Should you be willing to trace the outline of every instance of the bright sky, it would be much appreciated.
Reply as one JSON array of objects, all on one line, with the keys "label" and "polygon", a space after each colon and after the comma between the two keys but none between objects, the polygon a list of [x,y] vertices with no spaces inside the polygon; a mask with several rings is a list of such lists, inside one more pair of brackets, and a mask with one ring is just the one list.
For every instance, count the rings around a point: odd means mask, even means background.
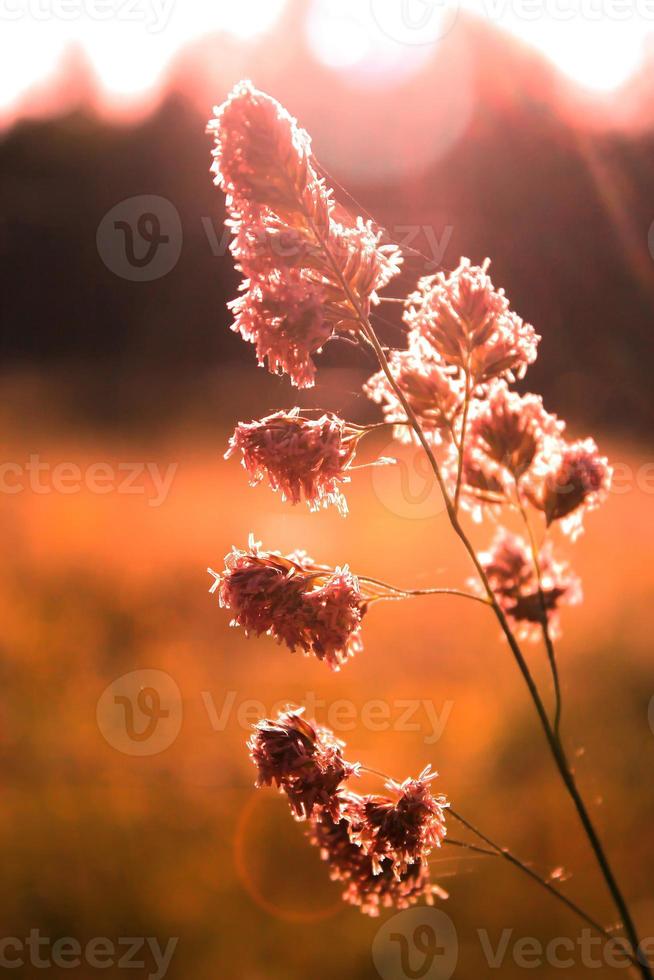
[{"label": "bright sky", "polygon": [[642,64],[646,45],[654,36],[654,0],[314,0],[308,20],[309,34],[315,53],[328,64],[342,68],[388,61],[391,56],[414,61],[457,30],[458,15],[465,10],[508,32],[541,52],[567,76],[588,89],[599,91],[611,91],[625,82]]},{"label": "bright sky", "polygon": [[137,96],[155,88],[172,59],[188,43],[216,30],[244,40],[266,32],[275,23],[285,4],[285,0],[135,0],[0,0],[0,109],[9,107],[34,85],[47,80],[56,70],[66,50],[74,46],[86,53],[104,90],[112,96]]},{"label": "bright sky", "polygon": [[[654,0],[306,0],[306,35],[315,57],[338,71],[365,73],[372,84],[385,84],[417,69],[457,27],[458,14],[464,9],[486,19],[538,49],[572,79],[591,90],[612,91],[629,79],[642,63],[646,44],[654,35]],[[64,53],[74,45],[84,50],[106,95],[137,98],[155,90],[172,58],[185,44],[211,32],[222,31],[245,42],[272,29],[287,0],[39,0],[0,0],[0,110],[11,110],[32,87],[47,81],[55,75]]]}]

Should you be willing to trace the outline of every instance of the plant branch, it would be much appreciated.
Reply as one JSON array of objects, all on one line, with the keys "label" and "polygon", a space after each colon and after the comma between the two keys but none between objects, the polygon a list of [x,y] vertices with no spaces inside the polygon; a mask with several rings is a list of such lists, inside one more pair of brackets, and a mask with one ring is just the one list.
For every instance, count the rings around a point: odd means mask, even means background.
[{"label": "plant branch", "polygon": [[[609,941],[614,941],[616,937],[578,905],[553,886],[551,882],[541,876],[506,848],[499,845],[481,831],[457,812],[450,807],[449,812],[454,818],[488,846],[488,849],[446,838],[444,842],[458,846],[465,847],[487,855],[501,857],[519,870],[538,884]],[[626,954],[634,966],[640,965],[633,952],[625,950]]]},{"label": "plant branch", "polygon": [[618,910],[628,937],[637,956],[639,968],[644,980],[654,980],[654,976],[641,951],[637,931],[625,899],[615,877],[582,797],[578,789],[563,748],[551,726],[547,712],[523,654],[511,630],[504,612],[498,602],[472,544],[461,526],[438,463],[418,419],[393,375],[384,352],[377,338],[368,316],[350,287],[333,255],[311,218],[307,216],[313,231],[337,277],[360,325],[363,336],[374,349],[381,368],[404,410],[420,443],[425,451],[441,491],[451,525],[470,557],[488,596],[491,605],[525,682],[559,773],[575,807],[608,888]]},{"label": "plant branch", "polygon": [[451,595],[472,600],[485,605],[489,605],[489,600],[482,596],[456,589],[450,588],[438,588],[440,587],[417,589],[404,589],[396,587],[377,579],[366,576],[356,575],[359,581],[383,588],[394,594],[386,596],[379,596],[380,599],[400,599],[408,597],[412,597],[432,595]]},{"label": "plant branch", "polygon": [[481,854],[489,856],[497,857],[498,855],[496,850],[486,848],[464,841],[454,839],[448,836],[442,843],[446,845],[455,846]]},{"label": "plant branch", "polygon": [[459,500],[463,473],[464,455],[464,450],[469,409],[471,394],[471,384],[469,364],[469,356],[465,374],[466,379],[465,386],[465,392],[461,428],[460,442],[457,447],[458,453],[458,460],[456,484],[454,498],[454,511],[458,514]]},{"label": "plant branch", "polygon": [[490,602],[528,689],[557,768],[575,807],[608,888],[618,910],[628,937],[637,956],[640,970],[644,980],[654,980],[652,971],[642,955],[635,925],[583,799],[578,789],[563,748],[551,725],[541,697],[524,656],[512,632],[505,615],[496,598],[472,545],[460,524],[458,517],[449,498],[440,469],[418,420],[392,375],[388,362],[371,328],[368,324],[368,335],[375,349],[382,368],[413,425],[414,430],[425,450],[442,492],[452,527],[462,542],[476,569],[489,598]]},{"label": "plant branch", "polygon": [[542,572],[539,555],[539,550],[528,514],[521,499],[518,485],[516,480],[516,493],[517,503],[529,537],[534,567],[537,578],[539,596],[541,607],[541,628],[553,679],[555,698],[555,714],[553,728],[556,737],[560,742],[560,730],[562,707],[562,698],[558,668],[553,642],[549,629],[546,604],[542,581]]},{"label": "plant branch", "polygon": [[[551,882],[541,876],[505,847],[498,844],[455,810],[450,805],[447,812],[487,846],[483,847],[464,841],[460,841],[447,836],[443,843],[447,845],[460,847],[488,856],[501,857],[543,888],[551,895],[573,912],[597,932],[611,942],[616,938],[587,912],[557,889]],[[395,782],[390,776],[372,768],[361,766],[362,770],[383,779],[386,784]],[[634,966],[639,966],[638,962],[632,952],[624,951]]]}]

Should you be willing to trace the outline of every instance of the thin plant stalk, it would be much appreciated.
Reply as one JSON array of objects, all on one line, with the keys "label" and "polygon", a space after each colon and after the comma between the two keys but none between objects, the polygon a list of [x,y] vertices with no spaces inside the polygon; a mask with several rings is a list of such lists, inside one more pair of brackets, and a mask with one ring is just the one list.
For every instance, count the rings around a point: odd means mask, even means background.
[{"label": "thin plant stalk", "polygon": [[[469,849],[488,856],[501,857],[530,878],[563,904],[607,940],[613,942],[618,938],[598,922],[576,903],[554,887],[552,883],[536,872],[505,847],[500,846],[461,815],[450,807],[448,812],[458,821],[489,847],[485,848],[466,842],[446,838],[444,843]],[[625,954],[633,965],[639,968],[640,964],[632,951],[625,949]]]},{"label": "thin plant stalk", "polygon": [[460,492],[462,483],[464,456],[464,450],[471,395],[470,356],[468,356],[465,375],[466,379],[464,400],[461,427],[460,441],[457,447],[458,453],[458,459],[456,483],[454,498],[454,511],[458,514]]},{"label": "thin plant stalk", "polygon": [[414,597],[434,595],[449,595],[463,598],[478,602],[484,605],[489,605],[489,600],[483,596],[452,588],[442,588],[438,587],[430,588],[404,589],[393,586],[378,579],[366,576],[357,575],[357,579],[363,583],[369,584],[383,588],[389,591],[392,595],[382,595],[377,598],[384,599],[403,599],[409,597]]},{"label": "thin plant stalk", "polygon": [[[501,857],[539,885],[606,939],[612,942],[616,937],[576,903],[561,892],[549,881],[540,875],[507,848],[499,845],[449,805],[448,813],[488,847],[482,847],[468,842],[454,839],[449,836],[442,842],[446,845],[457,846],[488,856]],[[383,779],[386,784],[394,782],[391,777],[373,768],[361,766],[362,770]],[[635,967],[639,965],[634,955],[625,949],[625,953]]]},{"label": "thin plant stalk", "polygon": [[579,791],[564,750],[551,724],[543,702],[525,658],[489,583],[488,579],[471,543],[461,525],[448,493],[436,459],[416,416],[393,376],[384,353],[368,320],[366,327],[366,332],[377,353],[380,365],[413,426],[414,430],[426,453],[442,492],[451,525],[462,542],[478,573],[487,595],[528,689],[559,773],[575,807],[608,888],[620,915],[625,931],[638,959],[638,965],[644,980],[654,980],[654,975],[640,950],[640,943],[634,922],[625,899],[615,877],[584,801]]},{"label": "thin plant stalk", "polygon": [[393,375],[390,366],[367,313],[361,306],[310,214],[305,212],[309,226],[323,251],[346,295],[365,341],[373,348],[382,370],[403,408],[420,443],[426,454],[440,488],[451,525],[470,557],[482,583],[494,612],[526,684],[557,768],[567,791],[572,800],[608,888],[620,915],[626,934],[637,956],[639,968],[644,980],[654,980],[654,974],[642,955],[637,931],[626,901],[618,884],[582,796],[579,791],[564,750],[551,724],[542,699],[520,647],[499,604],[473,546],[461,525],[436,458],[417,417]]},{"label": "thin plant stalk", "polygon": [[555,696],[555,713],[553,727],[554,733],[559,741],[562,709],[562,697],[558,667],[554,647],[549,628],[545,598],[542,583],[542,572],[539,555],[539,550],[529,517],[522,501],[518,487],[516,482],[516,493],[517,503],[528,534],[534,567],[536,573],[541,611],[541,628],[553,680]]}]

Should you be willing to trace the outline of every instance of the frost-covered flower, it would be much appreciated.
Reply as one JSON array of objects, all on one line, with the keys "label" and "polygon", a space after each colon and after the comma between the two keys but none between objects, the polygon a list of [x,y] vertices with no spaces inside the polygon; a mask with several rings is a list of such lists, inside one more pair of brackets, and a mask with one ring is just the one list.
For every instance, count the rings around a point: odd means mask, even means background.
[{"label": "frost-covered flower", "polygon": [[[347,903],[360,907],[363,913],[373,917],[378,916],[381,908],[394,907],[401,909],[408,908],[423,899],[432,906],[435,897],[446,899],[448,894],[431,880],[429,864],[422,859],[411,864],[397,877],[390,859],[381,859],[379,870],[375,871],[372,858],[350,838],[348,819],[336,819],[327,810],[317,810],[310,819],[308,831],[310,841],[320,849],[321,857],[328,863],[330,878],[347,884],[342,896]],[[353,798],[355,794],[344,794],[346,807],[348,798]]]},{"label": "frost-covered flower", "polygon": [[378,291],[398,272],[401,259],[397,246],[382,242],[382,235],[370,222],[352,218],[332,201],[332,193],[318,173],[308,135],[279,103],[244,80],[237,85],[223,105],[215,108],[215,115],[207,127],[215,139],[213,174],[225,193],[228,212],[227,225],[234,235],[231,250],[238,268],[243,272],[242,295],[230,305],[235,317],[233,328],[256,346],[257,360],[272,372],[286,372],[298,388],[314,385],[315,367],[313,358],[329,339],[340,334],[357,333]]},{"label": "frost-covered flower", "polygon": [[288,412],[280,411],[260,420],[249,423],[239,423],[231,439],[225,458],[238,453],[254,487],[265,477],[273,490],[281,492],[282,498],[296,504],[304,498],[312,511],[333,503],[343,515],[347,512],[347,504],[339,486],[349,481],[347,470],[355,457],[358,441],[365,430],[351,426],[331,412],[315,420],[302,415],[298,407]]},{"label": "frost-covered flower", "polygon": [[302,717],[303,708],[281,712],[275,720],[263,719],[254,726],[254,731],[248,743],[251,758],[258,771],[257,787],[275,785],[287,795],[294,814],[300,819],[310,816],[316,807],[325,807],[337,820],[339,816],[339,789],[344,781],[358,772],[358,765],[348,763],[342,756],[343,743],[336,739],[331,731],[308,722]]},{"label": "frost-covered flower", "polygon": [[[462,401],[463,390],[461,381],[451,368],[447,368],[423,338],[413,335],[408,350],[393,351],[388,359],[391,373],[418,419],[427,437],[436,444],[440,443],[445,435],[450,432]],[[366,394],[382,408],[386,421],[406,423],[407,419],[404,409],[384,372],[380,371],[372,376],[363,388]],[[394,434],[403,441],[411,441],[412,431],[405,425],[397,425]]]},{"label": "frost-covered flower", "polygon": [[606,457],[601,456],[594,439],[588,438],[571,443],[561,440],[539,459],[533,478],[529,480],[526,490],[530,502],[544,513],[547,526],[559,520],[563,530],[574,538],[581,532],[584,513],[595,509],[607,497],[611,484],[612,470]]},{"label": "frost-covered flower", "polygon": [[550,633],[554,639],[559,633],[559,608],[561,604],[573,604],[581,600],[581,588],[579,580],[570,570],[566,563],[555,558],[551,541],[547,541],[541,549],[538,557],[541,574],[542,600],[532,554],[523,538],[500,529],[488,552],[479,554],[479,559],[500,605],[508,616],[518,625],[519,636],[536,641],[540,635],[539,628],[543,621],[543,603]]},{"label": "frost-covered flower", "polygon": [[401,784],[390,782],[388,787],[399,796],[395,799],[384,796],[350,796],[342,812],[350,825],[350,838],[371,858],[375,875],[382,872],[385,862],[389,862],[396,877],[400,878],[412,864],[424,861],[435,846],[440,846],[446,834],[445,811],[448,805],[444,796],[433,796],[429,784],[437,776],[428,767],[415,779],[407,779]]},{"label": "frost-covered flower", "polygon": [[210,591],[218,594],[220,605],[232,611],[231,625],[244,627],[246,633],[267,634],[284,643],[293,651],[299,649],[324,661],[334,670],[338,670],[348,659],[361,650],[360,627],[369,599],[361,590],[358,580],[346,567],[333,569],[315,564],[305,554],[295,553],[288,556],[260,550],[260,545],[250,538],[249,549],[245,551],[235,548],[225,557],[225,569],[221,574],[209,570],[215,579]]},{"label": "frost-covered flower", "polygon": [[514,380],[523,376],[527,368],[536,358],[538,337],[532,327],[511,311],[503,290],[496,290],[487,272],[487,262],[481,267],[471,265],[469,259],[461,259],[459,266],[451,274],[440,273],[420,279],[416,292],[408,297],[404,318],[411,331],[425,339],[446,365],[455,367],[469,375],[473,385],[480,386],[498,378]]}]

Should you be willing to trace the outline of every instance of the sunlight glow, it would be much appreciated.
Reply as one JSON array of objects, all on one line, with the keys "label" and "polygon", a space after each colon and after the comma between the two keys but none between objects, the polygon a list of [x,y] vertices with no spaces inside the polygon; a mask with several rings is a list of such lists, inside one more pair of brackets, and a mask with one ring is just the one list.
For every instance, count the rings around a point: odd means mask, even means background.
[{"label": "sunlight glow", "polygon": [[306,25],[307,38],[313,54],[321,62],[329,67],[346,70],[349,78],[360,84],[367,85],[396,87],[400,80],[419,71],[430,55],[429,49],[425,47],[417,50],[402,44],[378,29],[371,16],[371,0],[314,0],[308,15]]},{"label": "sunlight glow", "polygon": [[355,4],[334,3],[331,11],[325,3],[314,5],[307,20],[307,32],[311,48],[320,60],[329,67],[344,68],[363,62],[369,55],[372,45],[372,37],[366,26],[356,14]]},{"label": "sunlight glow", "polygon": [[66,39],[62,32],[53,31],[49,36],[34,29],[35,25],[30,22],[22,21],[0,29],[0,109],[7,108],[34,84],[54,74],[59,65],[66,46]]},{"label": "sunlight glow", "polygon": [[[356,84],[391,89],[419,71],[427,60],[439,57],[469,13],[510,34],[541,53],[567,77],[591,91],[611,93],[630,80],[642,65],[647,42],[654,46],[654,0],[306,0],[305,40],[317,60]],[[169,66],[186,45],[213,33],[221,33],[245,43],[272,30],[288,0],[43,0],[0,0],[0,111],[11,114],[47,90],[66,57],[76,49],[98,79],[100,99],[137,100],[156,93]],[[287,56],[284,34],[271,38],[271,51]]]},{"label": "sunlight glow", "polygon": [[567,77],[585,87],[600,92],[609,92],[621,86],[642,66],[646,40],[654,36],[654,2],[650,0],[402,0],[392,4],[389,0],[352,0],[348,3],[314,0],[308,20],[308,37],[314,53],[326,65],[341,69],[365,68],[375,61],[389,69],[393,60],[388,50],[395,48],[395,60],[420,64],[425,52],[438,53],[438,46],[447,44],[448,37],[460,23],[459,12],[471,14],[508,33],[540,52]]},{"label": "sunlight glow", "polygon": [[173,58],[186,44],[214,32],[223,32],[244,42],[270,29],[284,8],[286,0],[238,0],[232,3],[201,0],[0,0],[0,108],[5,109],[18,102],[35,86],[41,85],[53,77],[65,53],[77,48],[85,54],[105,91],[111,95],[138,96],[156,87]]},{"label": "sunlight glow", "polygon": [[646,0],[537,0],[463,0],[464,9],[497,25],[540,52],[569,78],[587,88],[600,92],[610,92],[625,83],[641,67],[647,36],[654,34],[654,4],[649,18],[643,16],[646,10]]}]

